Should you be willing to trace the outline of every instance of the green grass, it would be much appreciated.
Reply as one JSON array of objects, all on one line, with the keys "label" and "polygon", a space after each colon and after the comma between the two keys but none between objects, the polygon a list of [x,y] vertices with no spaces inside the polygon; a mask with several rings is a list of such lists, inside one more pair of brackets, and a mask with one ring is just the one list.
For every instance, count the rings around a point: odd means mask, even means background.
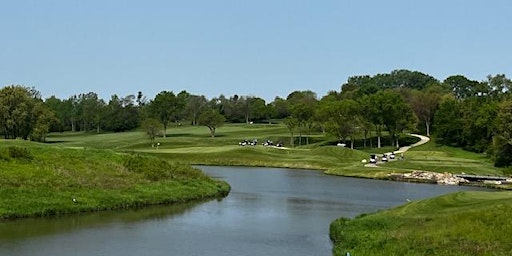
[{"label": "green grass", "polygon": [[389,164],[390,167],[395,167],[398,169],[412,169],[439,172],[448,172],[458,174],[462,173],[480,175],[503,175],[504,169],[494,167],[493,164],[487,155],[470,152],[457,148],[447,146],[439,145],[433,141],[423,145],[412,149],[405,154],[406,161],[397,161]]},{"label": "green grass", "polygon": [[512,192],[461,192],[416,202],[412,202],[397,208],[368,215],[362,215],[352,220],[342,218],[331,223],[330,235],[334,243],[333,255],[344,255],[349,252],[353,255],[509,255],[512,250],[512,245],[509,239],[512,235]]},{"label": "green grass", "polygon": [[[357,177],[386,179],[389,173],[398,172],[409,172],[416,170],[487,175],[503,175],[504,169],[495,168],[486,155],[473,153],[456,148],[437,145],[434,141],[422,146],[412,149],[405,154],[405,161],[396,161],[374,168],[366,168],[361,163],[361,159],[367,159],[370,153],[380,154],[396,150],[396,148],[388,146],[380,148],[360,148],[356,150],[332,146],[336,140],[329,136],[319,133],[313,133],[310,137],[310,144],[306,145],[291,147],[288,129],[283,124],[229,124],[219,127],[215,138],[210,138],[207,127],[197,126],[188,126],[172,127],[168,129],[166,138],[160,137],[156,140],[161,144],[158,149],[151,147],[146,135],[142,132],[132,132],[109,134],[98,134],[74,133],[52,134],[48,140],[59,145],[74,148],[102,148],[125,152],[138,152],[150,154],[170,160],[178,159],[191,164],[218,165],[236,165],[274,167],[307,168],[322,170],[329,174]],[[259,145],[255,147],[240,147],[237,143],[245,139],[257,139],[261,143],[269,139],[275,142],[283,141],[288,149],[278,149],[266,147]],[[405,141],[415,142],[415,139],[404,138]],[[388,141],[387,137],[382,139],[383,143]],[[356,144],[363,144],[359,139]]]},{"label": "green grass", "polygon": [[112,209],[136,207],[147,205],[189,201],[202,198],[219,196],[227,194],[229,187],[226,183],[211,179],[198,170],[194,169],[187,165],[176,163],[171,163],[158,158],[128,154],[120,154],[112,151],[87,148],[76,149],[16,140],[0,142],[0,218],[10,218],[34,216],[43,216]]}]

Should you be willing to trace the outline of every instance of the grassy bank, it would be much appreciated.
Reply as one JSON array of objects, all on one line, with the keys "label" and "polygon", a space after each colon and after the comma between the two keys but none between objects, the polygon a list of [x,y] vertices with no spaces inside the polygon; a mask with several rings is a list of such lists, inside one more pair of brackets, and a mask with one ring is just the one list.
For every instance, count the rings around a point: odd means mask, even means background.
[{"label": "grassy bank", "polygon": [[229,186],[225,183],[211,179],[198,170],[192,169],[189,165],[169,162],[157,158],[132,154],[120,154],[112,151],[87,148],[76,149],[15,140],[17,141],[0,141],[0,218],[7,218],[55,215],[82,212],[143,206],[153,204],[172,203],[225,195],[229,192]]},{"label": "grassy bank", "polygon": [[334,242],[334,255],[345,255],[347,251],[356,256],[361,255],[510,255],[512,248],[510,241],[512,234],[512,192],[461,192],[416,202],[412,202],[397,208],[368,215],[363,215],[352,220],[342,218],[331,223],[330,234],[331,238]]}]

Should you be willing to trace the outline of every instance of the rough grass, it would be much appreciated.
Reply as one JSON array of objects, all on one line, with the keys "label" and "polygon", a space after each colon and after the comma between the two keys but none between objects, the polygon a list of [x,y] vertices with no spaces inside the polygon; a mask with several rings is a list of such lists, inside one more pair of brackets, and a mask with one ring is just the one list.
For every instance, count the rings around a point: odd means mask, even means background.
[{"label": "rough grass", "polygon": [[[1,141],[0,146],[0,213],[0,218],[7,218],[54,215],[81,212],[132,207],[138,207],[146,205],[188,201],[195,199],[225,195],[229,190],[229,186],[225,183],[211,179],[198,170],[192,168],[188,165],[168,162],[158,158],[137,155],[121,154],[106,150],[90,149],[73,149],[22,141]],[[18,153],[12,155],[13,149]]]},{"label": "rough grass", "polygon": [[509,239],[512,235],[512,192],[460,192],[452,194],[416,202],[412,202],[397,208],[368,215],[362,215],[352,220],[346,219],[337,220],[331,224],[330,233],[331,238],[334,242],[333,255],[344,255],[349,252],[353,255],[509,255],[512,250],[512,245]]}]

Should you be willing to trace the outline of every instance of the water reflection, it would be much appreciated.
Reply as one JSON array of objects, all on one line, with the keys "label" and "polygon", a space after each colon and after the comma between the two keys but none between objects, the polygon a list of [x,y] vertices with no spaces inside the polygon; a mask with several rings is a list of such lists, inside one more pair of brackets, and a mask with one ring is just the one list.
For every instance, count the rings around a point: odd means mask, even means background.
[{"label": "water reflection", "polygon": [[338,217],[351,217],[406,203],[406,199],[415,200],[462,190],[479,190],[478,188],[404,183],[328,176],[312,171],[262,168],[222,167],[199,167],[210,175],[224,179],[233,186],[231,192],[225,199],[181,205],[159,206],[142,209],[67,216],[55,218],[0,221],[0,255],[208,255],[225,256],[238,255],[330,255],[332,246],[328,236],[329,224]]},{"label": "water reflection", "polygon": [[75,215],[66,215],[53,217],[37,218],[32,218],[0,221],[0,240],[12,240],[25,239],[38,236],[46,236],[63,233],[70,232],[81,229],[92,229],[100,227],[104,228],[109,225],[122,223],[126,224],[130,223],[141,222],[148,220],[156,221],[176,218],[190,211],[202,202],[195,202],[176,205],[152,206],[144,208],[110,211],[87,213]]}]

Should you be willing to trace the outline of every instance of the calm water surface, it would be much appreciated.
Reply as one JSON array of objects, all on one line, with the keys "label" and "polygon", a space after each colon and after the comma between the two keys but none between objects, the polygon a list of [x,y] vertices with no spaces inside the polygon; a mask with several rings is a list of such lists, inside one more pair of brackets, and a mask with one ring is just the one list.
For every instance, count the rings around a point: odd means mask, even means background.
[{"label": "calm water surface", "polygon": [[354,217],[360,214],[404,204],[407,199],[416,200],[462,190],[481,190],[473,187],[444,186],[383,181],[327,176],[314,171],[262,168],[220,167],[199,167],[210,175],[227,181],[233,187],[230,195],[224,199],[176,206],[161,206],[135,210],[78,215],[55,218],[34,219],[0,222],[0,255],[169,255],[279,255],[331,255],[332,246],[328,236],[329,224],[338,217]]}]

